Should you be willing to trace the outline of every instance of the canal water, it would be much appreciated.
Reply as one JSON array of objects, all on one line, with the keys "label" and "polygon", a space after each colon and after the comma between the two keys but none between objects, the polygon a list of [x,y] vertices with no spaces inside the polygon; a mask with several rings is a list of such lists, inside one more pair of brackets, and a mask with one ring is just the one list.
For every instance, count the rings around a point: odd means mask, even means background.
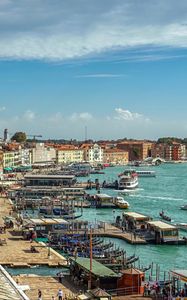
[{"label": "canal water", "polygon": [[[179,164],[161,164],[160,166],[141,168],[139,166],[138,170],[154,170],[156,173],[156,177],[143,178],[139,177],[139,188],[124,197],[130,205],[129,211],[133,211],[148,215],[155,219],[159,219],[159,213],[162,209],[172,219],[172,223],[187,222],[187,211],[181,210],[179,206],[187,204],[187,163]],[[131,245],[118,239],[114,239],[115,244],[126,250],[128,255],[137,254],[140,258],[140,265],[147,266],[151,263],[159,264],[161,272],[177,268],[182,269],[187,269],[187,245],[182,245],[178,246],[174,245]],[[123,210],[119,209],[95,209],[84,209],[82,218],[93,222],[102,221],[107,221],[112,222],[117,216],[122,214]],[[118,174],[124,170],[124,167],[111,167],[104,170],[105,174],[90,175],[90,179],[95,180],[97,177],[101,183],[105,180],[111,182],[117,179]],[[114,196],[118,196],[116,190],[102,189],[100,193],[106,193]],[[180,235],[184,237],[187,233],[181,230]]]}]

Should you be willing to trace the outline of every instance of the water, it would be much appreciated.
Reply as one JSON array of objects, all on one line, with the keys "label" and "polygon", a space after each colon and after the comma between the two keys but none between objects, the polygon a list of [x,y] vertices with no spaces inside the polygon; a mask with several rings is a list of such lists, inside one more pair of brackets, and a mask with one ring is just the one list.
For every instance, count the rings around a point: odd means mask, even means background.
[{"label": "water", "polygon": [[[139,178],[139,188],[134,192],[133,192],[123,197],[129,202],[130,206],[129,211],[134,211],[151,216],[155,219],[159,219],[159,212],[163,209],[166,214],[171,217],[172,223],[187,222],[187,211],[181,210],[179,206],[187,204],[187,164],[163,164],[157,167],[149,168],[156,171],[156,177],[151,178]],[[187,246],[183,245],[178,246],[174,245],[131,245],[122,240],[115,239],[115,243],[126,250],[128,255],[132,255],[133,252],[140,257],[140,265],[147,266],[152,262],[157,263],[160,265],[161,272],[177,268],[182,269],[187,269],[186,252],[187,254]],[[95,222],[98,221],[113,221],[117,215],[121,215],[124,210],[116,209],[114,213],[113,209],[84,209],[83,214],[83,219]],[[97,177],[102,183],[104,180],[109,181],[113,181],[117,179],[117,175],[123,171],[124,167],[105,168],[105,174],[97,175],[91,175],[90,179],[95,180]],[[115,196],[118,194],[115,190],[103,189],[100,193],[106,193]],[[181,231],[181,237],[187,234]]]},{"label": "water", "polygon": [[61,267],[56,267],[38,266],[37,265],[29,268],[14,268],[6,267],[5,269],[13,276],[14,276],[22,274],[32,274],[40,276],[55,276],[58,274],[56,273],[62,272],[66,274],[66,273],[68,274],[69,273],[68,269]]}]

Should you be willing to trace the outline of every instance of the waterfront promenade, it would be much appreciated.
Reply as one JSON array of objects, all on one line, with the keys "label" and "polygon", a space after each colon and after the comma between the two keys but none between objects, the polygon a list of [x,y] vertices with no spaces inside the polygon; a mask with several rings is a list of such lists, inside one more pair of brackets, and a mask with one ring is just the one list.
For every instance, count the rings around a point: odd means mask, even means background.
[{"label": "waterfront promenade", "polygon": [[[42,265],[57,266],[61,266],[66,265],[66,261],[64,257],[60,255],[55,251],[51,249],[51,250],[43,244],[37,243],[33,241],[31,244],[29,240],[24,240],[20,232],[17,228],[13,229],[12,228],[7,230],[6,229],[6,233],[0,234],[0,239],[7,242],[0,246],[0,265],[9,265],[13,267],[24,267],[32,265]],[[3,225],[3,217],[8,216],[12,208],[11,204],[7,198],[0,198],[0,208],[1,206],[0,215],[0,224]],[[31,245],[35,247],[37,251],[36,253],[31,253]]]},{"label": "waterfront promenade", "polygon": [[64,294],[65,297],[69,299],[73,298],[75,294],[76,294],[80,291],[75,287],[74,287],[69,283],[68,283],[66,279],[62,278],[62,283],[59,283],[57,279],[53,277],[49,276],[38,276],[30,274],[31,275],[21,275],[13,276],[14,280],[20,285],[28,285],[29,289],[25,291],[26,295],[32,300],[33,300],[37,299],[38,289],[41,289],[42,293],[42,299],[45,300],[51,300],[53,295],[57,300],[57,293],[59,289],[59,288],[63,290]]}]

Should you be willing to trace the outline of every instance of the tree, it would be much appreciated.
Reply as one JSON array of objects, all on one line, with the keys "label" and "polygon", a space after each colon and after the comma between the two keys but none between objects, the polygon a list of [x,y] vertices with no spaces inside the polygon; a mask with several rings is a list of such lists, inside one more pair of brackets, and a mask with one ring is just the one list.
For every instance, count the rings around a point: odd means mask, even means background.
[{"label": "tree", "polygon": [[26,141],[27,137],[26,138],[26,133],[24,132],[17,132],[12,136],[11,140],[14,141],[19,142],[17,143],[22,143]]},{"label": "tree", "polygon": [[132,150],[133,154],[136,159],[140,159],[140,149],[136,147],[135,146]]}]

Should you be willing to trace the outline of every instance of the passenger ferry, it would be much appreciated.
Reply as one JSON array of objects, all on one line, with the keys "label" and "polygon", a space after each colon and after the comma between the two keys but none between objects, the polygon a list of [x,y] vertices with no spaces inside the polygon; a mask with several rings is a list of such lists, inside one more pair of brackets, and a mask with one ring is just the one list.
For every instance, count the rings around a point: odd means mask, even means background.
[{"label": "passenger ferry", "polygon": [[136,174],[137,173],[139,177],[156,177],[156,172],[151,170],[136,170]]},{"label": "passenger ferry", "polygon": [[126,170],[121,174],[119,176],[120,178],[118,184],[118,188],[119,190],[128,189],[134,189],[138,187],[138,173],[137,175],[136,171],[132,170]]}]

